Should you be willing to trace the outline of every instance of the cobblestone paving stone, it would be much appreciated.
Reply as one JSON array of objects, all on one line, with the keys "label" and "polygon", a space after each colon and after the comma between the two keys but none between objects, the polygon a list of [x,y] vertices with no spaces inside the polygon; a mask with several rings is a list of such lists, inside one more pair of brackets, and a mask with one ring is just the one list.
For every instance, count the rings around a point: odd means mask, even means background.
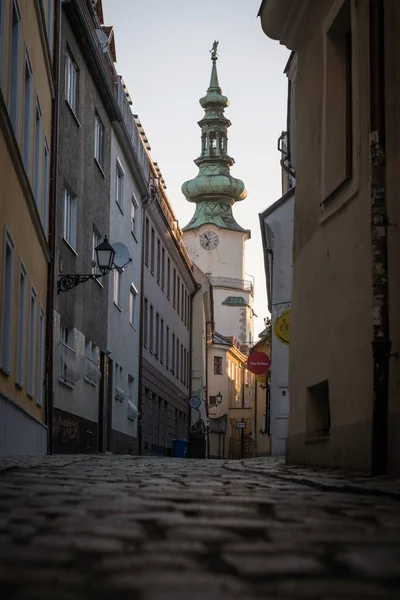
[{"label": "cobblestone paving stone", "polygon": [[212,461],[104,456],[52,457],[1,460],[0,472],[0,598],[16,600],[95,600],[129,598],[141,600],[259,599],[324,599],[328,600],[400,598],[400,503],[396,483],[385,479],[380,486],[364,477],[287,467],[281,461],[267,458],[244,461]]}]

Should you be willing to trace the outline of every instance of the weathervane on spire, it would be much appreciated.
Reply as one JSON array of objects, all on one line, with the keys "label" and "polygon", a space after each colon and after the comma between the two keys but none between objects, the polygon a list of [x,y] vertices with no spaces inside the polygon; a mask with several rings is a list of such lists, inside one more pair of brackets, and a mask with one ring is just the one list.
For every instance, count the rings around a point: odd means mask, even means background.
[{"label": "weathervane on spire", "polygon": [[212,48],[210,51],[211,55],[211,60],[215,61],[218,58],[217,53],[217,48],[219,43],[218,41],[214,41]]}]

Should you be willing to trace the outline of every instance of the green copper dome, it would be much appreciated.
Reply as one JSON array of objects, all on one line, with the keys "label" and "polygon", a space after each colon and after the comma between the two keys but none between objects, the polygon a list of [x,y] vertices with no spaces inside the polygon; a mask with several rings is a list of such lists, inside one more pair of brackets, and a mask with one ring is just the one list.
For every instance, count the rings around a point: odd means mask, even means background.
[{"label": "green copper dome", "polygon": [[235,220],[232,213],[232,206],[235,202],[245,199],[247,195],[244,183],[230,174],[230,168],[234,163],[234,159],[229,156],[227,145],[228,140],[227,130],[231,123],[224,115],[224,109],[229,106],[228,98],[222,94],[219,84],[216,63],[218,42],[214,42],[211,52],[212,67],[210,84],[206,95],[199,101],[205,112],[204,118],[198,123],[202,131],[202,144],[201,155],[194,162],[199,168],[199,174],[193,179],[185,182],[182,186],[182,191],[188,201],[196,203],[195,213],[189,224],[184,227],[183,231],[197,228],[206,223],[213,223],[219,227],[241,231],[246,231]]}]

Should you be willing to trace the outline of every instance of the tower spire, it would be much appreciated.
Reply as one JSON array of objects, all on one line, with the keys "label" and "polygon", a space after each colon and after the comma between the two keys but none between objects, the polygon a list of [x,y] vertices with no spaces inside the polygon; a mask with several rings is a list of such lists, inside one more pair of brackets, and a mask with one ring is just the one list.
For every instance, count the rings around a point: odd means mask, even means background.
[{"label": "tower spire", "polygon": [[195,214],[183,231],[197,228],[206,223],[212,223],[221,228],[245,231],[235,220],[232,213],[232,206],[235,202],[245,199],[247,195],[244,182],[231,176],[230,168],[234,163],[234,159],[229,156],[227,145],[228,140],[227,130],[231,123],[224,115],[225,108],[229,106],[228,98],[223,95],[219,83],[216,63],[218,59],[217,52],[218,42],[215,41],[210,51],[211,55],[212,67],[209,87],[205,96],[199,100],[205,112],[204,116],[198,123],[202,132],[201,154],[194,162],[199,168],[199,174],[193,179],[185,182],[182,186],[182,192],[188,201],[196,203]]}]

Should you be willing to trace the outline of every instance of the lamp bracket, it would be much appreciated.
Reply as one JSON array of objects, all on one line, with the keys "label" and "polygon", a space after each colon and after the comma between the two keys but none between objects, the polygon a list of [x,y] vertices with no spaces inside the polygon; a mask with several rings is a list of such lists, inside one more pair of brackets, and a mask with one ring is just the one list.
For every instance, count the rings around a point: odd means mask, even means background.
[{"label": "lamp bracket", "polygon": [[57,283],[57,293],[58,295],[62,292],[68,291],[73,288],[77,286],[81,283],[83,283],[91,279],[96,280],[103,275],[100,273],[96,274],[73,274],[59,275]]}]

